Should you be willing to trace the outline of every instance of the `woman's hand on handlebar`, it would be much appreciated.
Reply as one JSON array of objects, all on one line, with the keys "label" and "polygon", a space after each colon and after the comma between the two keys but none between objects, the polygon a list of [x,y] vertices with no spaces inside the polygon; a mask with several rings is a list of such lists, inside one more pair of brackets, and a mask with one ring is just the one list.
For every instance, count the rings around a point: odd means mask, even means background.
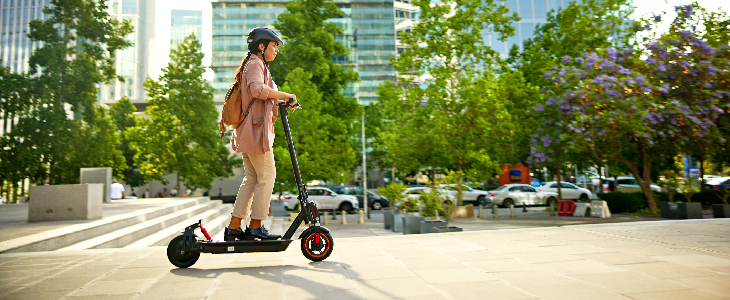
[{"label": "woman's hand on handlebar", "polygon": [[[293,109],[297,108],[295,107],[297,103],[296,95],[292,94],[288,94],[287,99],[285,100],[279,100],[279,102],[278,102],[280,105],[286,103],[288,104],[289,105],[289,109]],[[287,103],[290,100],[288,99],[293,99],[293,102],[291,103]]]}]

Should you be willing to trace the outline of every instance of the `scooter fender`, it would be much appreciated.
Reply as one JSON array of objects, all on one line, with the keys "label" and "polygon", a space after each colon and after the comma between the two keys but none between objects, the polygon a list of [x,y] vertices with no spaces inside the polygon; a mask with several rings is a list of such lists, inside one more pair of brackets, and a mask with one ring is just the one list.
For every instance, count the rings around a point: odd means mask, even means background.
[{"label": "scooter fender", "polygon": [[[314,227],[309,227],[303,230],[303,231],[298,238],[299,239],[303,238],[303,237],[311,231],[314,230]],[[329,233],[331,231],[325,227],[321,226],[319,226],[319,228],[321,231]]]}]

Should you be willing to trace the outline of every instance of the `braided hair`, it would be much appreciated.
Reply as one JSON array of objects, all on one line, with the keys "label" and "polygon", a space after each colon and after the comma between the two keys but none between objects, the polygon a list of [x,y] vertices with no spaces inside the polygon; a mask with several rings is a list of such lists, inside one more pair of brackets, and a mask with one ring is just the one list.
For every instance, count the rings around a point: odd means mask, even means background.
[{"label": "braided hair", "polygon": [[[250,58],[252,54],[257,54],[255,53],[261,52],[262,54],[263,62],[267,69],[269,67],[265,55],[267,49],[270,42],[270,40],[262,39],[256,43],[252,43],[248,44],[248,49],[249,51],[247,55],[244,59],[240,67],[236,70],[235,74],[235,78],[237,83],[241,80],[242,73],[246,64]],[[262,51],[258,50],[258,45],[262,43],[264,44],[264,50]]]}]

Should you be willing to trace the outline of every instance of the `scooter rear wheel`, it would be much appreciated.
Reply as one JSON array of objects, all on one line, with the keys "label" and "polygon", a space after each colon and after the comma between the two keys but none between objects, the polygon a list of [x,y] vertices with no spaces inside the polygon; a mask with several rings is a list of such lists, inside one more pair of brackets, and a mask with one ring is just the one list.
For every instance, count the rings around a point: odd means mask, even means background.
[{"label": "scooter rear wheel", "polygon": [[301,242],[301,250],[304,256],[308,259],[314,261],[320,261],[324,260],[329,257],[332,252],[333,248],[333,239],[329,232],[323,232],[316,234],[311,230],[306,236],[302,237]]},{"label": "scooter rear wheel", "polygon": [[167,256],[169,261],[174,265],[181,268],[186,268],[191,266],[196,263],[200,256],[200,252],[188,252],[184,250],[184,237],[181,235],[174,238],[169,244],[167,250]]}]

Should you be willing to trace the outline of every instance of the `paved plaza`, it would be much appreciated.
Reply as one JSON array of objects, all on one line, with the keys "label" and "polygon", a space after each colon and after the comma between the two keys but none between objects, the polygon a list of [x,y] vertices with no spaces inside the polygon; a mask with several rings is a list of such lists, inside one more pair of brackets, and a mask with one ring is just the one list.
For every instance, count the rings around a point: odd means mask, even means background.
[{"label": "paved plaza", "polygon": [[565,226],[561,227],[471,231],[459,233],[335,238],[333,255],[324,262],[310,262],[302,256],[296,240],[286,252],[218,255],[203,254],[198,262],[189,269],[176,269],[167,260],[164,247],[13,253],[0,255],[0,293],[3,299],[267,299],[729,299],[730,292],[730,219],[663,221]]}]

